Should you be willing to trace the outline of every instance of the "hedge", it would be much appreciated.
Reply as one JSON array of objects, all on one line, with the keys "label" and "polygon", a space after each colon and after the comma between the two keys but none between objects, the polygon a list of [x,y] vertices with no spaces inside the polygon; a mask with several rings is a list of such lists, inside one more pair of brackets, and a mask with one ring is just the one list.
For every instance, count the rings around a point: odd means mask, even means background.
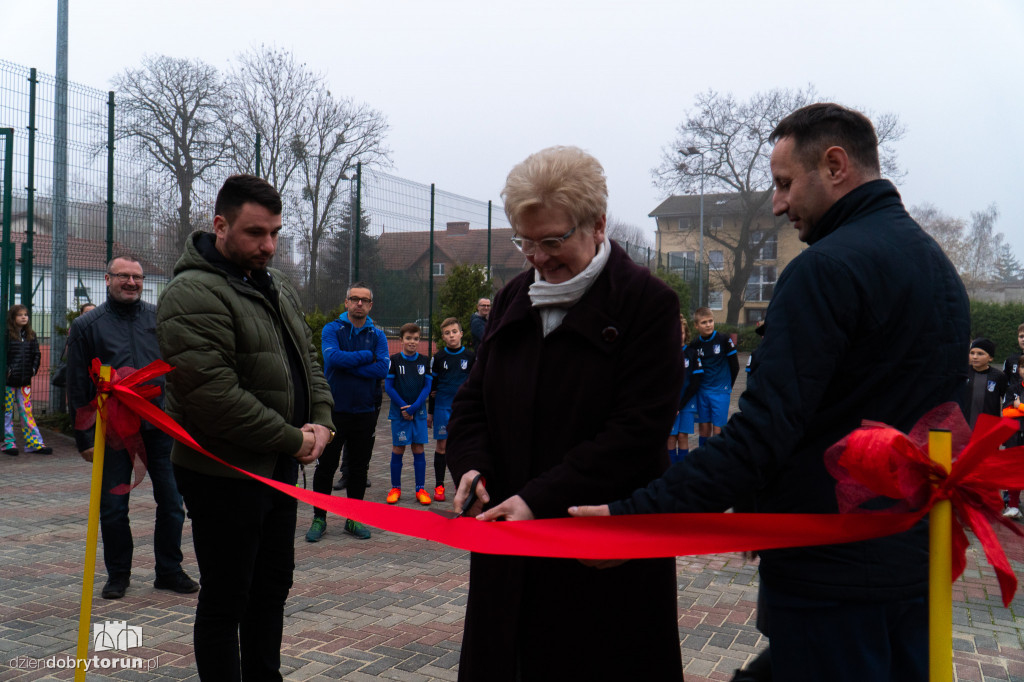
[{"label": "hedge", "polygon": [[971,319],[971,338],[986,337],[993,341],[996,346],[996,364],[1001,367],[1003,360],[1009,356],[1020,351],[1017,338],[1017,329],[1024,321],[1024,303],[996,303],[976,301],[971,301],[970,305]]}]

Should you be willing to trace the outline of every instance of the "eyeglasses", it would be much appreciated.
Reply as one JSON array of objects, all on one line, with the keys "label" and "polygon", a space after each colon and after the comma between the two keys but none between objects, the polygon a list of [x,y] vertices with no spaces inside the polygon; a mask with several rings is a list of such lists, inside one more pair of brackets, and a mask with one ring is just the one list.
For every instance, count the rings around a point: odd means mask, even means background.
[{"label": "eyeglasses", "polygon": [[133,279],[140,282],[144,281],[145,276],[141,274],[115,273],[108,272],[107,274],[112,277],[116,278],[119,282],[123,283]]},{"label": "eyeglasses", "polygon": [[517,236],[511,238],[512,243],[525,255],[532,255],[536,252],[538,247],[549,254],[557,253],[561,248],[564,242],[576,231],[577,227],[575,226],[560,237],[551,237],[536,241]]},{"label": "eyeglasses", "polygon": [[347,298],[348,302],[354,305],[360,303],[364,305],[369,305],[373,302],[371,298],[359,297],[355,296],[351,296]]}]

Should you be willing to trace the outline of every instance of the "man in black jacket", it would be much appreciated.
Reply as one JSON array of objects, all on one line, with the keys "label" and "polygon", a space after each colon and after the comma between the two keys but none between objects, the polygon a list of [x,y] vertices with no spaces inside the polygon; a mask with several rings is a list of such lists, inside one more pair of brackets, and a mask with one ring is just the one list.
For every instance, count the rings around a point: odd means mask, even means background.
[{"label": "man in black jacket", "polygon": [[[144,277],[141,264],[129,256],[118,256],[109,262],[105,276],[108,299],[87,315],[75,319],[69,331],[68,348],[68,395],[72,415],[94,398],[97,391],[88,373],[92,359],[97,357],[115,370],[128,367],[139,369],[160,358],[156,332],[156,307],[141,300]],[[155,588],[194,594],[200,586],[182,571],[181,537],[185,513],[170,462],[171,438],[144,421],[140,433],[145,449],[147,470],[152,481],[154,498],[157,504],[154,543],[156,566]],[[122,598],[130,582],[133,542],[128,513],[129,492],[114,493],[112,489],[129,484],[134,467],[128,451],[106,448],[103,465],[103,486],[100,505],[100,525],[108,580],[101,591],[104,599]],[[93,431],[75,430],[76,444],[81,455],[88,463],[93,461]],[[159,378],[161,394],[157,405],[163,406],[163,378]]]},{"label": "man in black jacket", "polygon": [[[908,215],[893,184],[880,178],[876,136],[870,121],[859,113],[834,104],[814,104],[788,115],[772,133],[773,212],[787,216],[809,247],[790,263],[780,278],[766,316],[764,340],[754,354],[746,390],[724,431],[631,498],[602,507],[580,507],[575,515],[722,511],[752,499],[757,512],[836,513],[835,484],[822,461],[825,450],[867,419],[884,422],[906,432],[930,409],[957,398],[965,377],[969,332],[968,298],[961,281],[940,248]],[[908,532],[875,540],[839,545],[768,550],[761,553],[761,589],[770,635],[774,678],[784,680],[885,681],[913,682],[927,680],[927,532],[924,522]]]}]

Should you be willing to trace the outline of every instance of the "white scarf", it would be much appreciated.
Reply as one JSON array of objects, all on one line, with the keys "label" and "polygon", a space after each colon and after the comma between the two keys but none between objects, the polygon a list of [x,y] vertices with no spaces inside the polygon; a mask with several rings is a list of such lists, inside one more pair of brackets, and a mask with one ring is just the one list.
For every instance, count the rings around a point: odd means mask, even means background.
[{"label": "white scarf", "polygon": [[542,280],[539,271],[535,269],[535,282],[529,287],[529,294],[533,307],[538,308],[545,337],[561,324],[570,307],[576,304],[589,289],[606,266],[610,252],[610,243],[606,234],[604,241],[600,244],[596,254],[584,270],[569,280],[561,283],[550,283]]}]

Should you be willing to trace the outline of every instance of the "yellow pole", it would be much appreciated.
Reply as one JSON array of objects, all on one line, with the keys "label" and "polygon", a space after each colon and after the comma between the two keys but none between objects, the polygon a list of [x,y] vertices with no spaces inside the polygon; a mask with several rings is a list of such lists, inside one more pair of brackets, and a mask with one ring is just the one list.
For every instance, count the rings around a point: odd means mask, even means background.
[{"label": "yellow pole", "polygon": [[[105,396],[98,395],[89,507],[85,561],[83,575],[76,660],[75,682],[85,682],[85,669],[80,662],[88,656],[92,598],[98,537],[99,516],[105,444]],[[100,370],[100,377],[106,381],[110,381],[111,367],[104,364]]]},{"label": "yellow pole", "polygon": [[[930,682],[953,682],[952,644],[952,564],[951,555],[952,509],[950,500],[943,500],[936,503],[930,512],[929,591],[929,644]],[[934,430],[929,432],[929,451],[931,459],[948,473],[951,467],[951,435],[950,431]]]}]

